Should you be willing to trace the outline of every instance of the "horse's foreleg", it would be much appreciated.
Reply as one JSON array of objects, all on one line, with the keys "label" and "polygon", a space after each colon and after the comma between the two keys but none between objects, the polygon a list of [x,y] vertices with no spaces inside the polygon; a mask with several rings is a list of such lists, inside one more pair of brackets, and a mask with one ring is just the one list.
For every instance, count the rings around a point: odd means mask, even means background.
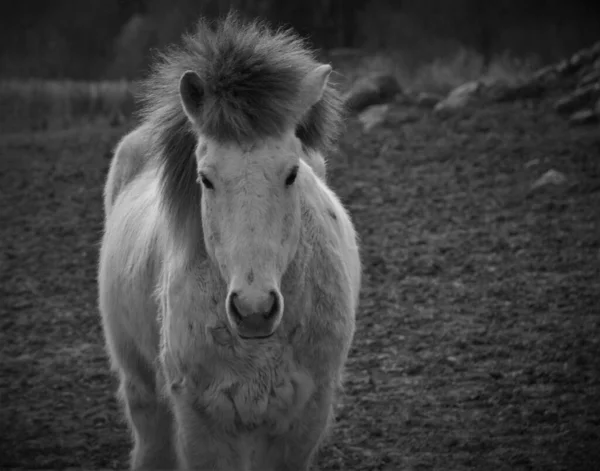
[{"label": "horse's foreleg", "polygon": [[118,395],[122,403],[128,425],[133,437],[134,445],[130,459],[131,469],[172,469],[176,467],[175,453],[172,445],[173,419],[167,403],[160,393],[161,377],[156,368],[139,351],[133,340],[117,322],[118,316],[104,316],[104,323],[107,345],[113,367],[119,374],[120,385]]},{"label": "horse's foreleg", "polygon": [[122,403],[126,419],[133,438],[134,446],[131,454],[130,465],[132,469],[172,469],[176,467],[175,453],[173,446],[173,418],[166,399],[161,394],[162,378],[150,360],[141,353],[136,343],[119,322],[122,318],[107,313],[116,312],[104,309],[104,327],[107,346],[113,369],[118,372],[120,384],[118,396]]},{"label": "horse's foreleg", "polygon": [[121,379],[120,395],[124,403],[126,416],[133,435],[134,447],[131,453],[130,462],[131,469],[176,469],[176,462],[172,437],[173,436],[172,415],[167,403],[157,393],[155,384],[150,384],[139,377],[128,375],[122,372]]},{"label": "horse's foreleg", "polygon": [[309,470],[315,454],[320,444],[326,435],[333,417],[333,401],[334,395],[333,390],[326,389],[318,392],[310,401],[303,412],[302,417],[296,420],[289,431],[273,440],[265,460],[260,469],[272,471],[305,471]]},{"label": "horse's foreleg", "polygon": [[[249,471],[248,458],[241,455],[238,439],[233,433],[229,433],[223,429],[223,424],[215,421],[215,417],[209,417],[197,402],[189,391],[179,391],[173,395],[173,404],[177,425],[177,431],[176,435],[178,460],[180,469],[203,471]],[[230,421],[230,417],[223,417],[225,422]]]}]

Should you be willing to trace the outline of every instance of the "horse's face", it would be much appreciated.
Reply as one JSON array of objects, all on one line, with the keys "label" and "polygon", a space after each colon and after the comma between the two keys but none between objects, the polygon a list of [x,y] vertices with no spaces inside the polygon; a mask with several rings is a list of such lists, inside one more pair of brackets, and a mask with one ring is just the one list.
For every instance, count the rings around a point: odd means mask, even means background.
[{"label": "horse's face", "polygon": [[270,140],[260,145],[243,149],[237,146],[208,142],[199,146],[198,155],[198,171],[199,181],[203,188],[202,205],[202,217],[205,243],[208,254],[217,264],[223,278],[229,286],[226,307],[229,320],[233,328],[243,337],[264,337],[273,333],[281,319],[284,303],[280,287],[282,276],[296,253],[300,235],[300,197],[296,182],[299,169],[301,147],[296,137],[291,134],[282,139]]},{"label": "horse's face", "polygon": [[[214,261],[227,285],[226,311],[231,328],[242,338],[263,338],[272,335],[281,321],[285,302],[281,293],[281,279],[297,251],[301,228],[300,194],[297,183],[302,146],[292,128],[281,136],[257,141],[251,145],[224,144],[203,137],[196,150],[198,180],[202,187],[202,218],[205,244],[208,255]],[[188,72],[182,77],[180,86],[182,101],[187,114],[194,123],[202,106],[202,85],[193,72]],[[321,96],[331,68],[323,65],[309,75],[303,93],[307,108],[313,105]]]}]

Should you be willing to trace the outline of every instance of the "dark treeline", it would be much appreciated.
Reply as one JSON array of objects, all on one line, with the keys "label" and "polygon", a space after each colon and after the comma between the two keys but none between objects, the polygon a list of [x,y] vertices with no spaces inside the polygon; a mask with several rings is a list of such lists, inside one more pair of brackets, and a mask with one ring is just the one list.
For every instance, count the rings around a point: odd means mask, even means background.
[{"label": "dark treeline", "polygon": [[321,49],[340,48],[402,49],[430,55],[437,52],[432,50],[450,42],[474,49],[489,59],[493,54],[509,50],[515,54],[535,54],[545,62],[557,59],[600,38],[600,3],[596,0],[578,1],[556,0],[496,0],[492,2],[476,0],[200,0],[22,0],[11,3],[11,10],[0,17],[0,70],[3,77],[35,77],[88,79],[101,78],[136,77],[145,69],[151,50],[177,40],[181,33],[192,26],[199,15],[215,18],[225,14],[231,6],[249,17],[262,17],[278,24],[291,25]]}]

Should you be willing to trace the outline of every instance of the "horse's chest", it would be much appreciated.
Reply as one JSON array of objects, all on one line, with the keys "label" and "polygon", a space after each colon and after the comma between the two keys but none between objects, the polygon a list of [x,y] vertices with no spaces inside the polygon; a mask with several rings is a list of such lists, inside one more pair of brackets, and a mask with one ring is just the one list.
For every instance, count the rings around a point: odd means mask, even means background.
[{"label": "horse's chest", "polygon": [[196,337],[188,331],[187,349],[183,350],[172,344],[163,350],[162,357],[168,381],[177,385],[181,384],[186,395],[191,396],[201,414],[220,423],[223,427],[239,431],[251,431],[263,426],[273,429],[286,429],[291,421],[300,413],[313,390],[314,384],[310,376],[295,364],[292,349],[274,343],[249,347],[243,345],[230,335],[226,326],[203,327]]}]

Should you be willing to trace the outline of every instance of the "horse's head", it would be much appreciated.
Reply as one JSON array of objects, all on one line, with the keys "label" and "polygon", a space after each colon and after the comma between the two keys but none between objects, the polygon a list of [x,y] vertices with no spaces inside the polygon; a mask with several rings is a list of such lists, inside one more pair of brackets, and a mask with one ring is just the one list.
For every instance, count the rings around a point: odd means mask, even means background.
[{"label": "horse's head", "polygon": [[[215,263],[228,287],[226,310],[230,326],[242,338],[258,338],[272,335],[280,323],[285,302],[281,293],[281,279],[297,251],[300,237],[301,223],[300,195],[296,184],[303,148],[292,127],[276,137],[262,138],[250,143],[238,143],[201,136],[196,152],[198,181],[202,188],[202,218],[205,244],[208,255]],[[200,77],[194,72],[188,71],[182,75],[180,82],[180,96],[185,111],[192,124],[201,129],[203,112],[205,89]],[[331,71],[331,66],[322,65],[315,68],[302,83],[300,105],[296,112],[306,112],[321,99]]]}]

